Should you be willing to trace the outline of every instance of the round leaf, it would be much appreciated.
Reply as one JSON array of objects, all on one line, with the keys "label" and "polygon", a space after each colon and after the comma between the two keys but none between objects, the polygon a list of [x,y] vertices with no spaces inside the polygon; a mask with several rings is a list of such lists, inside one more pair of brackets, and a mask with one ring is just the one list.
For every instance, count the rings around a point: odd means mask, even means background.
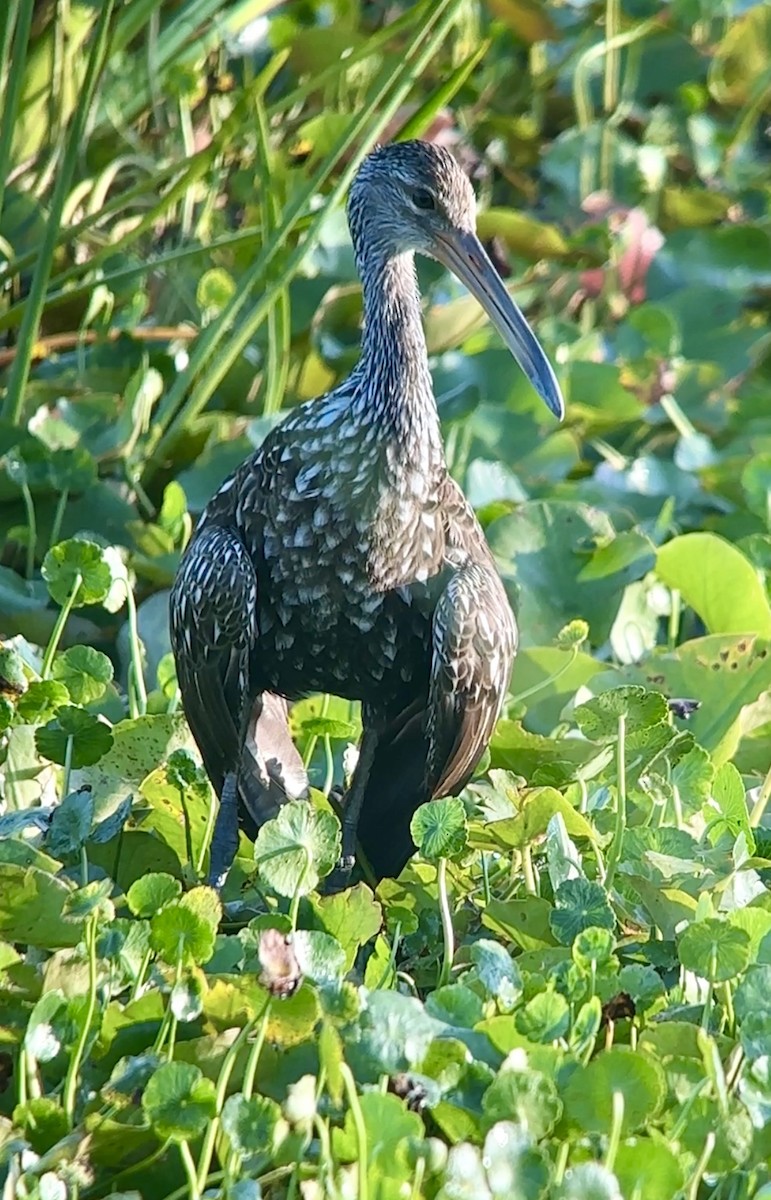
[{"label": "round leaf", "polygon": [[515,1070],[504,1067],[486,1091],[482,1103],[484,1111],[493,1120],[513,1121],[526,1130],[537,1141],[548,1136],[554,1128],[562,1113],[562,1102],[552,1081],[539,1072],[530,1070]]},{"label": "round leaf", "polygon": [[424,857],[431,861],[435,861],[441,858],[454,858],[462,854],[466,844],[467,826],[463,802],[455,796],[422,804],[413,815],[410,825],[411,836]]},{"label": "round leaf", "polygon": [[633,734],[656,725],[666,720],[668,711],[666,700],[661,694],[634,686],[623,686],[602,693],[576,708],[574,713],[575,719],[584,736],[593,741],[602,743],[615,740],[618,735],[618,718],[623,715],[626,719],[626,734]]},{"label": "round leaf", "polygon": [[600,1054],[584,1067],[579,1067],[571,1076],[563,1093],[566,1119],[585,1133],[608,1134],[611,1128],[613,1116],[613,1092],[621,1093],[624,1104],[622,1134],[630,1134],[652,1119],[662,1104],[666,1091],[664,1072],[656,1060],[640,1052],[634,1052],[626,1047],[615,1047]]},{"label": "round leaf", "polygon": [[142,1096],[142,1106],[146,1116],[159,1139],[176,1141],[189,1140],[200,1135],[215,1112],[216,1093],[214,1083],[203,1076],[199,1068],[191,1064],[173,1062],[161,1066],[149,1080]]},{"label": "round leaf", "polygon": [[734,978],[744,970],[749,961],[750,939],[746,932],[721,920],[712,918],[702,921],[697,921],[687,927],[680,939],[678,946],[678,956],[683,966],[688,970],[712,983],[724,982]]},{"label": "round leaf", "polygon": [[63,683],[49,679],[32,682],[24,695],[20,697],[16,707],[17,714],[22,721],[31,724],[40,724],[47,721],[64,705],[69,703],[70,695]]},{"label": "round leaf", "polygon": [[340,850],[340,827],[334,816],[330,813],[315,809],[306,801],[295,801],[284,805],[276,818],[261,826],[255,845],[255,862],[264,881],[280,895],[291,897],[298,893],[304,895],[316,888],[321,878],[328,875],[338,861]]},{"label": "round leaf", "polygon": [[67,705],[59,708],[56,718],[35,731],[35,744],[38,752],[41,756],[61,765],[65,765],[69,738],[72,742],[71,765],[76,769],[96,764],[112,748],[113,736],[111,728],[97,717],[80,708]]},{"label": "round leaf", "polygon": [[564,997],[558,993],[545,991],[535,996],[516,1014],[516,1029],[531,1041],[539,1043],[550,1043],[562,1037],[567,1033],[570,1023],[570,1014],[568,1004]]},{"label": "round leaf", "polygon": [[113,676],[113,667],[109,658],[98,650],[87,646],[74,646],[55,657],[52,676],[66,687],[73,702],[78,705],[88,705],[99,699],[104,693]]},{"label": "round leaf", "polygon": [[281,1110],[276,1102],[264,1096],[253,1096],[249,1100],[239,1093],[228,1098],[223,1107],[221,1120],[223,1129],[230,1141],[231,1145],[246,1161],[247,1169],[254,1169],[257,1160],[271,1153],[278,1122],[281,1116]]},{"label": "round leaf", "polygon": [[127,893],[127,901],[130,909],[135,916],[149,919],[162,909],[166,904],[175,900],[180,896],[182,889],[180,882],[169,874],[156,872],[149,872],[132,883]]},{"label": "round leaf", "polygon": [[94,542],[74,538],[57,544],[47,552],[42,565],[42,573],[51,596],[58,605],[64,605],[75,589],[74,607],[92,604],[99,604],[106,598],[112,584],[112,572],[101,547]]},{"label": "round leaf", "polygon": [[210,924],[180,901],[171,902],[151,919],[151,946],[167,963],[174,964],[178,962],[203,964],[210,959],[214,951],[215,935]]},{"label": "round leaf", "polygon": [[550,926],[555,937],[564,945],[571,945],[574,940],[582,931],[594,926],[611,930],[615,927],[615,919],[609,902],[605,893],[599,884],[580,878],[565,881],[559,886],[555,896],[556,906],[549,915]]},{"label": "round leaf", "polygon": [[520,1126],[508,1121],[503,1121],[495,1124],[485,1138],[483,1153],[483,1163],[491,1193],[495,1200],[540,1200],[545,1196],[551,1174],[548,1162],[544,1154],[533,1142],[532,1136]]}]

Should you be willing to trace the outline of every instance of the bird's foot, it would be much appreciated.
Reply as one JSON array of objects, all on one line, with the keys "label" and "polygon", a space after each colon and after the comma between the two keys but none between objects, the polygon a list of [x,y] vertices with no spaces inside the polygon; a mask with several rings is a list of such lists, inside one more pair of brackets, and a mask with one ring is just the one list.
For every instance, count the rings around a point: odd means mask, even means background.
[{"label": "bird's foot", "polygon": [[325,892],[329,894],[343,891],[351,885],[351,877],[355,861],[355,856],[351,855],[342,855],[338,861],[337,865],[325,881]]}]

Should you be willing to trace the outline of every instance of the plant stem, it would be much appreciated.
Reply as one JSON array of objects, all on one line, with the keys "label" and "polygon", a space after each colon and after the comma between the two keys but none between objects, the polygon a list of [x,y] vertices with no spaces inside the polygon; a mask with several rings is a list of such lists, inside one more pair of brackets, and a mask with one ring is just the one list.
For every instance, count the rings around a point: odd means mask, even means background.
[{"label": "plant stem", "polygon": [[213,1155],[217,1136],[220,1126],[220,1117],[227,1093],[227,1089],[238,1055],[254,1026],[256,1019],[250,1019],[242,1028],[226,1053],[217,1082],[215,1115],[208,1125],[199,1157],[197,1172],[198,1185],[201,1190],[205,1189]]},{"label": "plant stem", "polygon": [[711,1130],[706,1137],[703,1151],[698,1161],[689,1187],[687,1193],[687,1200],[698,1200],[698,1196],[700,1184],[715,1146],[716,1136],[715,1132]]},{"label": "plant stem", "polygon": [[28,483],[24,482],[20,485],[27,519],[28,531],[28,537],[26,549],[25,574],[25,579],[31,579],[34,571],[37,541],[37,526],[34,502]]},{"label": "plant stem", "polygon": [[147,697],[142,660],[141,645],[139,637],[136,603],[130,581],[126,579],[126,595],[128,614],[130,648],[133,679],[134,704],[136,711],[132,711],[132,717],[139,715],[145,715],[147,710]]},{"label": "plant stem", "polygon": [[521,854],[521,861],[526,891],[531,895],[536,896],[538,892],[532,858],[532,850],[530,845],[526,844],[522,849]]},{"label": "plant stem", "polygon": [[60,539],[60,532],[69,496],[69,490],[65,489],[60,493],[52,524],[49,542],[49,548],[57,544]]},{"label": "plant stem", "polygon": [[618,719],[617,748],[617,796],[615,829],[608,859],[604,885],[607,893],[610,893],[616,869],[621,857],[624,836],[626,825],[626,779],[625,754],[626,714],[620,713]]},{"label": "plant stem", "polygon": [[761,823],[771,795],[771,767],[770,767],[763,781],[757,798],[750,813],[749,823],[752,828],[757,828]]},{"label": "plant stem", "polygon": [[40,675],[41,680],[45,680],[49,677],[52,664],[68,618],[75,602],[82,583],[82,576],[79,571],[75,577],[75,581],[65,603],[61,608],[44,655]]},{"label": "plant stem", "polygon": [[443,986],[450,981],[454,952],[454,932],[452,922],[452,916],[447,885],[447,857],[440,857],[438,865],[437,879],[439,904],[443,935],[443,957],[438,986]]},{"label": "plant stem", "polygon": [[513,703],[517,704],[537,693],[556,681],[569,670],[575,661],[578,653],[578,647],[573,647],[567,662],[558,670],[532,686],[517,694],[513,698]]},{"label": "plant stem", "polygon": [[624,1112],[624,1096],[622,1092],[614,1090],[612,1094],[612,1121],[604,1163],[608,1171],[613,1171],[620,1143]]},{"label": "plant stem", "polygon": [[97,973],[96,940],[97,914],[93,913],[88,919],[86,926],[86,946],[88,955],[89,975],[89,990],[86,1010],[76,1046],[72,1054],[65,1081],[63,1093],[63,1106],[69,1128],[73,1129],[75,1122],[75,1108],[80,1069],[89,1037],[96,1007]]},{"label": "plant stem", "polygon": [[194,1161],[187,1140],[182,1140],[179,1144],[180,1154],[188,1181],[188,1200],[200,1200],[201,1193],[199,1188],[196,1174]]},{"label": "plant stem", "polygon": [[357,1146],[358,1183],[357,1195],[358,1200],[368,1200],[368,1160],[366,1128],[353,1076],[346,1062],[342,1062],[340,1068],[356,1134]]},{"label": "plant stem", "polygon": [[253,1093],[257,1067],[265,1039],[271,1008],[271,999],[267,998],[256,1037],[251,1049],[245,1070],[242,1086],[242,1093],[245,1099],[250,1099]]}]

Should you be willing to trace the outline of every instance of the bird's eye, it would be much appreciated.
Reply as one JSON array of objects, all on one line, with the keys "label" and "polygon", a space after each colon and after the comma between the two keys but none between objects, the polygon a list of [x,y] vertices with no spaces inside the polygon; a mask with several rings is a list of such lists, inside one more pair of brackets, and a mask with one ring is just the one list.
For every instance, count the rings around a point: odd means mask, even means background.
[{"label": "bird's eye", "polygon": [[431,192],[426,189],[420,188],[411,192],[410,198],[414,206],[420,210],[429,211],[436,209],[435,199]]}]

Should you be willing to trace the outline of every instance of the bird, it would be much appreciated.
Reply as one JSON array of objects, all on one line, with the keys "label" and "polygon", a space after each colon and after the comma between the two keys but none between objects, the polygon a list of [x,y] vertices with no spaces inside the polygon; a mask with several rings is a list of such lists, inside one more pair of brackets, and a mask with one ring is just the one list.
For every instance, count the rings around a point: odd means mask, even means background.
[{"label": "bird", "polygon": [[288,703],[319,692],[361,703],[362,732],[355,769],[342,801],[341,871],[348,879],[358,849],[375,880],[398,875],[414,851],[409,822],[422,802],[459,793],[473,775],[502,710],[517,646],[518,630],[495,562],[476,516],[447,467],[422,320],[415,255],[433,258],[452,272],[478,300],[537,393],[559,420],[565,405],[552,365],[477,237],[475,196],[470,181],[447,149],[418,139],[379,146],[363,158],[348,193],[347,216],[364,301],[361,355],[348,378],[326,395],[294,407],[222,485],[203,511],[181,559],[170,597],[170,633],[183,709],[219,803],[210,855],[209,883],[221,889],[237,851],[239,822],[250,837],[288,800],[308,797],[308,779],[288,727]]}]

